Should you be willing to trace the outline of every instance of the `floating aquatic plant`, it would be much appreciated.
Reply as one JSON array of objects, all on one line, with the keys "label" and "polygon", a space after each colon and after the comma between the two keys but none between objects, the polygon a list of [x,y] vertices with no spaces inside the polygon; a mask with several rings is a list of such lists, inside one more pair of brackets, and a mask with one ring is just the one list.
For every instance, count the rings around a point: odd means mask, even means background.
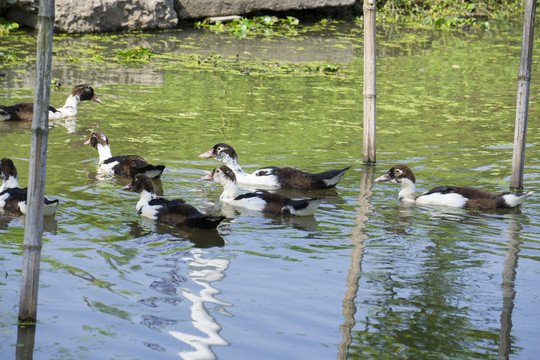
[{"label": "floating aquatic plant", "polygon": [[289,31],[295,28],[299,24],[299,20],[295,17],[289,16],[285,18],[279,18],[275,16],[264,16],[249,18],[239,18],[226,23],[219,21],[213,24],[212,24],[208,18],[201,22],[196,22],[195,25],[198,28],[204,28],[218,33],[227,32],[235,36],[244,37],[251,34],[260,35],[268,35],[272,34],[276,31]]},{"label": "floating aquatic plant", "polygon": [[14,30],[18,29],[19,27],[20,26],[16,23],[2,18],[0,18],[0,36],[6,35],[7,34]]},{"label": "floating aquatic plant", "polygon": [[149,61],[154,54],[151,50],[141,46],[136,46],[133,48],[125,51],[121,51],[117,53],[117,57],[122,60],[127,61]]}]

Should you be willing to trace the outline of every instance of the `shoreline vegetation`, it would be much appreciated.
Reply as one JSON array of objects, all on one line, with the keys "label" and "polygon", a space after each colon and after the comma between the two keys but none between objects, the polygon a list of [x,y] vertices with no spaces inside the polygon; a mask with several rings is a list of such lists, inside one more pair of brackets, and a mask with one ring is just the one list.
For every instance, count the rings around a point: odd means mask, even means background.
[{"label": "shoreline vegetation", "polygon": [[[524,0],[486,0],[479,2],[460,0],[388,0],[377,2],[377,26],[394,25],[444,31],[468,32],[473,31],[497,31],[497,24],[506,20],[518,21],[523,18]],[[279,63],[254,58],[248,54],[238,54],[235,59],[223,59],[222,55],[214,53],[205,56],[197,55],[173,56],[163,53],[157,53],[150,49],[140,46],[135,46],[112,54],[101,47],[97,45],[92,47],[75,51],[57,51],[52,55],[64,60],[75,63],[88,62],[111,62],[131,64],[169,62],[180,63],[187,68],[192,67],[215,70],[220,69],[239,72],[245,75],[260,73],[293,73],[335,75],[343,75],[344,67],[339,64],[319,63],[299,64]],[[161,31],[180,31],[194,28],[218,34],[229,34],[237,38],[267,36],[277,36],[294,37],[310,31],[323,30],[341,22],[355,22],[359,27],[363,25],[362,2],[358,4],[343,10],[329,9],[321,9],[309,11],[296,11],[269,15],[259,14],[237,18],[227,22],[214,22],[209,19],[183,22],[175,29]],[[35,57],[30,54],[22,55],[8,46],[0,51],[0,69],[16,66],[22,62],[35,61]],[[27,29],[23,29],[16,23],[0,18],[0,41],[11,39],[34,32]],[[76,35],[56,34],[55,37],[113,37],[121,34],[80,34]]]}]

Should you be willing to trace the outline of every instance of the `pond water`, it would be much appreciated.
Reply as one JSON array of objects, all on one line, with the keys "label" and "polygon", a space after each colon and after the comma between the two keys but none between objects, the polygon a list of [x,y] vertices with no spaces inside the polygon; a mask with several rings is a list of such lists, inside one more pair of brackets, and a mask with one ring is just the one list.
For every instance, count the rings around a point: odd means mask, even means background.
[{"label": "pond water", "polygon": [[[362,30],[355,24],[334,25],[325,31],[301,34],[293,38],[238,39],[196,31],[55,38],[54,77],[64,86],[51,92],[51,105],[62,105],[72,85],[84,82],[91,84],[104,104],[82,102],[77,120],[50,124],[46,193],[62,203],[55,217],[45,221],[40,281],[37,327],[17,327],[25,217],[0,213],[0,359],[30,354],[41,359],[330,359],[334,358],[534,359],[540,350],[537,320],[540,316],[540,199],[531,197],[521,209],[486,212],[403,206],[397,202],[397,189],[394,184],[372,182],[398,162],[414,168],[421,191],[442,184],[469,185],[493,191],[507,191],[510,177],[517,80],[521,42],[521,25],[517,23],[489,32],[453,33],[379,26],[378,32],[377,165],[362,166]],[[228,211],[219,204],[220,186],[198,180],[219,162],[196,157],[220,141],[233,145],[247,171],[266,165],[293,166],[314,172],[352,166],[335,189],[316,193],[325,200],[313,217],[295,218]],[[188,231],[159,225],[139,217],[134,208],[139,195],[121,190],[128,180],[96,176],[97,151],[82,145],[94,129],[108,134],[113,155],[135,153],[167,167],[157,188],[168,198],[182,198],[205,212],[230,216],[214,231]],[[246,59],[243,72],[186,65],[184,54],[218,57],[219,64],[234,63],[237,53],[272,60],[281,69],[312,61],[340,65],[340,71],[331,74],[250,70],[256,60]],[[540,192],[540,114],[537,79],[540,61],[534,58],[525,170],[525,189]],[[17,165],[21,184],[27,184],[31,133],[28,123],[0,123],[0,157],[11,157]],[[76,60],[68,55],[82,48],[123,49],[138,45],[178,56],[178,61],[156,58],[148,63]],[[0,71],[0,105],[32,100],[34,64],[23,63]],[[23,56],[33,56],[34,36],[30,34],[0,38],[0,47]],[[286,192],[294,198],[307,193]]]}]

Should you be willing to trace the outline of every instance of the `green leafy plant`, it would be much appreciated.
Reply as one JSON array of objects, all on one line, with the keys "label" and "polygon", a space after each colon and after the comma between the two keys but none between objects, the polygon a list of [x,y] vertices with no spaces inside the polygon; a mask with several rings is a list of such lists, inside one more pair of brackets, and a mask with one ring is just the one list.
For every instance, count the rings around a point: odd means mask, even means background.
[{"label": "green leafy plant", "polygon": [[9,65],[13,65],[19,63],[20,61],[19,57],[13,54],[7,54],[5,53],[0,51],[0,67],[8,66]]},{"label": "green leafy plant", "polygon": [[196,28],[203,28],[217,33],[226,32],[238,37],[244,37],[250,35],[268,35],[273,34],[277,31],[283,32],[292,30],[299,24],[299,20],[291,16],[284,18],[279,18],[275,16],[265,16],[235,19],[227,23],[223,23],[219,21],[214,24],[210,24],[210,19],[205,19],[204,21],[195,23]]},{"label": "green leafy plant", "polygon": [[0,18],[0,36],[6,35],[7,34],[14,30],[18,29],[19,27],[19,25],[17,23],[6,20],[7,19]]},{"label": "green leafy plant", "polygon": [[122,60],[127,61],[150,61],[150,58],[155,54],[150,50],[141,46],[136,46],[133,48],[125,51],[121,51],[117,53],[117,57]]},{"label": "green leafy plant", "polygon": [[410,25],[427,26],[443,29],[467,29],[471,28],[480,29],[487,29],[491,28],[490,21],[495,19],[510,18],[522,13],[523,5],[521,0],[509,0],[505,1],[495,0],[487,0],[480,2],[474,2],[470,0],[457,0],[451,2],[447,0],[403,0],[397,1],[387,0],[377,1],[377,13],[378,19],[382,21],[406,23]]}]

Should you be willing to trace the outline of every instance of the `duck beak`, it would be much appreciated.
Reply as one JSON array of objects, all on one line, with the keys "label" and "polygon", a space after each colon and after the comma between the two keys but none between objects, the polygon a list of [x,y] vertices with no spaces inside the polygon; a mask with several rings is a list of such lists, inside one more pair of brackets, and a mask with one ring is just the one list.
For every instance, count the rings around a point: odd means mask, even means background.
[{"label": "duck beak", "polygon": [[130,182],[130,183],[123,187],[122,190],[132,190],[132,182]]},{"label": "duck beak", "polygon": [[391,179],[388,173],[385,174],[379,177],[374,180],[376,182],[380,182],[391,181]]},{"label": "duck beak", "polygon": [[200,178],[200,180],[204,180],[209,181],[215,180],[214,179],[212,175],[212,172],[210,173],[205,176]]},{"label": "duck beak", "polygon": [[83,145],[90,145],[91,143],[91,139],[89,139],[85,142],[84,143]]},{"label": "duck beak", "polygon": [[101,100],[95,95],[90,99],[93,101],[97,102],[101,104],[103,104]]},{"label": "duck beak", "polygon": [[213,158],[214,154],[213,156],[213,149],[210,149],[210,150],[206,152],[199,155],[200,158]]}]

